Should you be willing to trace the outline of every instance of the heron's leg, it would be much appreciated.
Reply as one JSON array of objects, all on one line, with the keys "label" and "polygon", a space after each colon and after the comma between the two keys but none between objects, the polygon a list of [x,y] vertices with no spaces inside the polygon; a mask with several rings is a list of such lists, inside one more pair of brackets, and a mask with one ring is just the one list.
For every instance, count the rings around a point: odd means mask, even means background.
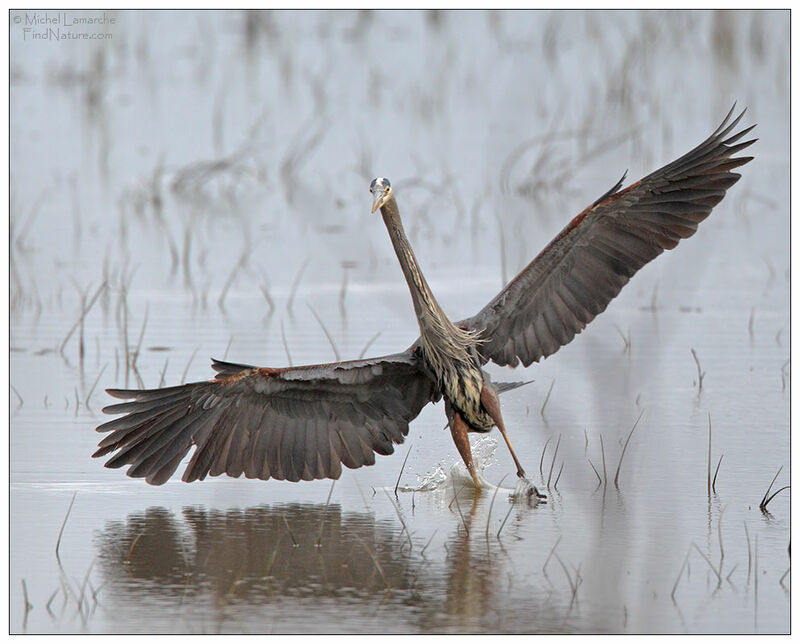
[{"label": "heron's leg", "polygon": [[453,410],[452,417],[450,420],[450,429],[455,444],[473,480],[475,487],[480,490],[481,486],[476,473],[471,453],[471,449],[468,437],[468,425],[457,411]]},{"label": "heron's leg", "polygon": [[500,409],[499,401],[496,393],[492,387],[484,385],[481,394],[481,403],[486,411],[500,431],[507,445],[511,455],[517,468],[517,475],[521,478],[525,478],[525,473],[513,449],[505,429]]}]

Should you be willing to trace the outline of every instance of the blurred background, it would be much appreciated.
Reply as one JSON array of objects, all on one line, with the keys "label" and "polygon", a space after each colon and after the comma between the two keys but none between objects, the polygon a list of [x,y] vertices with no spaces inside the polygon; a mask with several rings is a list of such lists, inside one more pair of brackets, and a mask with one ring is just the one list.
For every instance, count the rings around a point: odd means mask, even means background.
[{"label": "blurred background", "polygon": [[[789,623],[788,490],[758,509],[776,472],[770,495],[789,481],[789,11],[320,12],[180,11],[10,12],[11,631],[15,632],[340,632],[787,632]],[[411,241],[434,292],[454,320],[474,314],[571,219],[627,173],[630,183],[686,152],[715,130],[735,101],[760,140],[746,152],[756,157],[695,236],[643,269],[604,314],[558,354],[525,370],[490,368],[494,380],[535,380],[503,398],[504,414],[515,448],[551,499],[537,509],[510,507],[505,492],[473,498],[450,468],[457,460],[440,405],[424,410],[396,455],[330,484],[216,480],[151,488],[91,459],[108,387],[153,387],[210,378],[209,357],[275,367],[389,353],[406,348],[418,333],[409,296],[380,217],[370,215],[372,177],[390,177]],[[493,435],[479,446],[487,478],[497,483],[514,468]],[[612,482],[626,439],[638,417],[621,469],[619,489]],[[391,494],[398,479],[404,488],[431,490]]]}]

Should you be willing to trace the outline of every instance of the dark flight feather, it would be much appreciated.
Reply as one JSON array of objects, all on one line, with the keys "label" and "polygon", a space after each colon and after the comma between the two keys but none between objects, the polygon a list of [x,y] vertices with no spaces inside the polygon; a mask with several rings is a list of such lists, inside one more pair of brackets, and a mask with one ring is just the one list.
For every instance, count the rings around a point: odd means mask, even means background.
[{"label": "dark flight feather", "polygon": [[167,481],[191,449],[196,449],[183,475],[184,481],[202,480],[208,475],[246,476],[250,478],[301,480],[339,477],[342,463],[351,468],[374,463],[374,453],[391,454],[408,433],[408,425],[426,404],[438,398],[433,382],[419,369],[416,353],[410,352],[364,360],[282,369],[266,369],[217,361],[212,366],[219,372],[214,380],[155,390],[108,390],[112,396],[133,401],[105,407],[107,413],[128,413],[97,428],[101,432],[111,432],[99,444],[95,457],[119,450],[106,464],[109,468],[128,466],[128,474],[158,485]]}]

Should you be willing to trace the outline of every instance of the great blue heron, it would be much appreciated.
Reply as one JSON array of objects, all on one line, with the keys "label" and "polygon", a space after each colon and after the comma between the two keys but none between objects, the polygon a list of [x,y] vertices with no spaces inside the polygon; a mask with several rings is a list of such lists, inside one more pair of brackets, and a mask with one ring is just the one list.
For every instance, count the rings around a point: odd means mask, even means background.
[{"label": "great blue heron", "polygon": [[528,365],[559,350],[604,309],[637,270],[683,238],[689,238],[741,175],[731,171],[753,158],[731,156],[756,141],[737,142],[755,126],[731,133],[745,112],[731,121],[733,107],[717,130],[692,151],[621,191],[623,178],[577,217],[515,278],[475,316],[453,324],[445,314],[429,288],[405,234],[390,181],[381,177],[372,181],[373,213],[379,208],[407,282],[420,329],[420,337],[404,352],[370,359],[276,369],[213,361],[216,379],[154,390],[107,390],[112,396],[132,401],[105,407],[105,413],[127,414],[97,427],[98,432],[112,432],[100,442],[95,458],[117,451],[106,467],[130,466],[126,474],[159,486],[169,479],[192,447],[196,447],[182,478],[188,482],[215,475],[296,481],[339,477],[342,465],[352,468],[375,464],[375,454],[390,455],[407,434],[409,424],[426,404],[443,398],[453,440],[477,488],[481,488],[470,453],[468,432],[487,432],[496,425],[505,439],[521,479],[525,473],[509,442],[495,389],[481,367],[490,360],[499,365]]}]

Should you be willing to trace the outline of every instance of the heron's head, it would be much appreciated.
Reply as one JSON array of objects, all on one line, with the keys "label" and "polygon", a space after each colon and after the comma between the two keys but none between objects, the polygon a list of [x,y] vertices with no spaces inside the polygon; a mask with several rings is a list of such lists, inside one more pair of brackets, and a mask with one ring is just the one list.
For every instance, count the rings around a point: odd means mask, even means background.
[{"label": "heron's head", "polygon": [[373,213],[384,205],[392,196],[392,191],[390,182],[387,178],[379,177],[373,180],[370,186],[370,191],[373,196],[373,202],[372,211]]}]

